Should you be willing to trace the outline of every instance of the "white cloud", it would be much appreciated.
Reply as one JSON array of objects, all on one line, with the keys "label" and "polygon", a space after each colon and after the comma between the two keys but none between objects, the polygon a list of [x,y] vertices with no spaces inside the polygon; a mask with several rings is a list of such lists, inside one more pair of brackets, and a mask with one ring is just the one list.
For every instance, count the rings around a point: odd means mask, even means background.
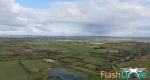
[{"label": "white cloud", "polygon": [[149,36],[150,34],[150,22],[149,24],[150,18],[150,6],[147,4],[150,4],[149,0],[128,0],[124,1],[118,0],[82,0],[78,2],[62,2],[64,1],[59,2],[59,1],[51,5],[49,8],[45,9],[41,9],[27,8],[20,5],[13,0],[1,0],[0,3],[0,34],[4,35],[5,34],[16,34],[20,33],[26,35],[30,34],[33,35],[91,35],[120,36]]}]

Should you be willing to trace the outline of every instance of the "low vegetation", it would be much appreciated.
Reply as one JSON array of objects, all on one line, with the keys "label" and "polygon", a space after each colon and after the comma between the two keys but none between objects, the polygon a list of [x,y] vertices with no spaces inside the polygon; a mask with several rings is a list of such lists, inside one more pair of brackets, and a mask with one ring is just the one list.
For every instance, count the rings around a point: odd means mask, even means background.
[{"label": "low vegetation", "polygon": [[[85,40],[77,40],[67,41],[45,40],[11,40],[7,39],[5,40],[1,40],[0,43],[0,80],[46,80],[49,76],[54,76],[52,71],[51,73],[51,69],[58,68],[60,68],[68,72],[72,72],[76,75],[78,75],[86,77],[86,80],[99,80],[99,78],[96,74],[100,71],[103,70],[112,71],[116,69],[118,69],[122,67],[144,67],[150,70],[150,58],[147,56],[150,56],[150,43],[148,42],[125,41],[115,41]],[[45,59],[52,60],[50,61],[46,61]]]}]

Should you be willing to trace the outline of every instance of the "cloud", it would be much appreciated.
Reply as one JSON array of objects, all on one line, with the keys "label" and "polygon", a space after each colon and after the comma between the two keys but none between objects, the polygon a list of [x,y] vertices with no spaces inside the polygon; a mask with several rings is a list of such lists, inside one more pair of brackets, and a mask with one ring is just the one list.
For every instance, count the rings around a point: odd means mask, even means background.
[{"label": "cloud", "polygon": [[150,37],[150,22],[149,24],[150,18],[150,8],[149,4],[150,4],[149,0],[96,0],[81,0],[76,2],[70,1],[58,1],[52,4],[51,4],[49,8],[42,9],[28,8],[21,5],[14,0],[1,0],[0,3],[0,34],[2,35],[7,34],[12,34],[16,35],[19,33],[22,35],[58,35],[67,36],[76,35],[105,36],[146,36]]}]

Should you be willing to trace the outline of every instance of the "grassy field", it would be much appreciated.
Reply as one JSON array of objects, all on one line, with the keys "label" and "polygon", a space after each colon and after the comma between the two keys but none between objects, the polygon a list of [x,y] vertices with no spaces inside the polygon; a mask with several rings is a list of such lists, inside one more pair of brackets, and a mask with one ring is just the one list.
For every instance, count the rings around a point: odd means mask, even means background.
[{"label": "grassy field", "polygon": [[[143,42],[123,41],[101,41],[95,40],[97,41],[87,40],[63,41],[46,40],[37,41],[33,40],[27,41],[20,40],[22,41],[13,40],[15,41],[0,41],[0,80],[40,80],[46,78],[44,77],[51,73],[48,73],[48,69],[59,68],[63,69],[69,72],[73,72],[75,75],[86,76],[88,80],[100,80],[98,76],[97,75],[98,72],[102,70],[112,71],[123,67],[142,67],[146,68],[150,71],[150,60],[149,55],[150,47],[150,43]],[[48,59],[56,61],[57,62],[52,63],[44,61],[43,59]]]},{"label": "grassy field", "polygon": [[30,74],[26,73],[26,71],[20,67],[18,63],[10,61],[8,62],[0,62],[0,80],[27,80],[29,75]]},{"label": "grassy field", "polygon": [[56,65],[52,63],[48,63],[43,61],[44,60],[23,60],[22,63],[28,70],[33,71],[43,70],[46,69],[56,67]]}]

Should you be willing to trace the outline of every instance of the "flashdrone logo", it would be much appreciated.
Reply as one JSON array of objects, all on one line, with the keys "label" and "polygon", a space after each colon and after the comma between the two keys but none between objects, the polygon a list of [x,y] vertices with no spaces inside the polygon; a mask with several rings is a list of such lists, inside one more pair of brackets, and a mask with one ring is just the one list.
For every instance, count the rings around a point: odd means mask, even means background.
[{"label": "flashdrone logo", "polygon": [[106,78],[113,79],[117,78],[115,79],[122,78],[129,80],[140,79],[144,79],[148,77],[148,72],[146,68],[121,68],[121,70],[119,71],[110,72],[106,71],[101,71],[98,75],[102,76],[100,77],[102,78]]},{"label": "flashdrone logo", "polygon": [[132,79],[136,78],[141,79],[147,78],[148,74],[148,72],[146,68],[121,68],[121,77],[123,78]]}]

